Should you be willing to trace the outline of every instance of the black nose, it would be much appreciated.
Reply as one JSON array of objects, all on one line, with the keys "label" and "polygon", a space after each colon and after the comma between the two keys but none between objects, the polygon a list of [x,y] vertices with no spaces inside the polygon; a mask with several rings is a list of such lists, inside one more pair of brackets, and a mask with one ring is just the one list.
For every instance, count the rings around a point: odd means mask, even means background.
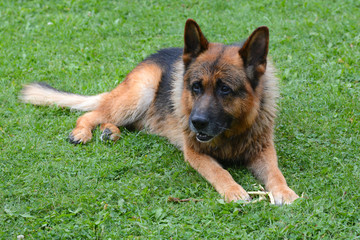
[{"label": "black nose", "polygon": [[208,118],[206,118],[202,116],[200,116],[194,115],[191,119],[191,121],[193,125],[196,129],[200,131],[201,130],[205,129],[208,126],[209,122]]}]

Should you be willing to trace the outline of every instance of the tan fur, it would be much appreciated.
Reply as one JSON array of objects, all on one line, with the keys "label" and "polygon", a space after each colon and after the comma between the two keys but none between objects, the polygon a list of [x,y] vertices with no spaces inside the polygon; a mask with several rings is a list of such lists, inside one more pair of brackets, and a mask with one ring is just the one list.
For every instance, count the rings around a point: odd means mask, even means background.
[{"label": "tan fur", "polygon": [[[21,99],[25,102],[41,105],[47,105],[54,104],[86,111],[92,110],[79,118],[74,129],[70,135],[70,141],[74,143],[87,143],[92,138],[92,131],[98,124],[103,132],[102,138],[115,141],[119,139],[120,131],[118,126],[132,126],[138,129],[145,129],[151,133],[166,137],[172,143],[184,152],[185,160],[207,180],[227,201],[246,200],[251,199],[245,191],[219,163],[241,162],[248,167],[273,195],[277,204],[289,204],[299,197],[287,185],[284,177],[278,168],[276,152],[274,147],[273,138],[274,119],[276,114],[277,82],[271,62],[263,60],[255,67],[246,65],[246,61],[253,61],[251,55],[255,51],[252,45],[266,48],[265,59],[267,55],[268,33],[267,27],[261,27],[255,30],[243,46],[232,46],[226,47],[219,43],[209,43],[203,35],[198,25],[192,20],[188,20],[185,29],[185,45],[183,55],[172,65],[171,80],[171,89],[166,89],[170,95],[168,102],[162,102],[173,108],[172,112],[160,110],[156,102],[160,84],[164,75],[164,67],[154,61],[146,60],[137,66],[126,78],[123,82],[110,92],[88,97],[62,92],[35,83],[28,85],[23,89]],[[232,115],[232,124],[208,142],[201,142],[196,138],[196,134],[189,125],[189,121],[196,102],[198,107],[205,107],[209,112],[213,108],[222,108],[226,114]],[[244,92],[243,96],[232,96],[221,97],[215,94],[219,80],[232,87]],[[201,81],[203,92],[201,100],[191,92],[191,85],[197,81]],[[256,86],[249,80],[257,73],[259,77]],[[265,39],[267,42],[261,42],[257,37]],[[216,106],[211,105],[214,101],[218,101]]]},{"label": "tan fur", "polygon": [[187,141],[185,140],[186,146],[185,144],[184,151],[185,160],[197,171],[223,196],[224,196],[225,200],[229,202],[239,200],[239,199],[250,200],[250,197],[244,189],[238,184],[237,184],[229,173],[229,172],[222,168],[214,159],[207,155],[198,153],[192,147],[187,145]]},{"label": "tan fur", "polygon": [[251,161],[248,166],[255,176],[265,184],[266,189],[272,193],[278,204],[289,204],[293,202],[298,197],[295,192],[288,187],[285,179],[278,167],[276,152],[272,141],[271,144],[265,148],[259,156]]},{"label": "tan fur", "polygon": [[[125,126],[142,120],[151,104],[161,77],[161,70],[158,65],[150,64],[141,64],[132,71],[127,77],[121,85],[120,83],[117,87],[102,98],[97,109],[84,115],[78,119],[74,130],[72,131],[73,141],[85,143],[91,139],[91,130],[100,124],[110,124],[118,126]],[[117,135],[117,131],[113,134]]]}]

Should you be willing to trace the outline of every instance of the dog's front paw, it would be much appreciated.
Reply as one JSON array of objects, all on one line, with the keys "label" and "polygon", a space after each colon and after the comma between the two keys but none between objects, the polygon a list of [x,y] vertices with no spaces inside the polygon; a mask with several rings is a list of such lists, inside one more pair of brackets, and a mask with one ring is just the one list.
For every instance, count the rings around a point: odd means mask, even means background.
[{"label": "dog's front paw", "polygon": [[274,190],[271,191],[272,194],[276,205],[290,204],[294,201],[300,197],[293,191],[293,190],[286,186],[284,187],[278,188]]},{"label": "dog's front paw", "polygon": [[223,194],[226,202],[239,201],[237,200],[251,201],[251,197],[249,195],[240,185],[236,184],[237,185],[233,185],[227,188],[226,189]]},{"label": "dog's front paw", "polygon": [[75,144],[75,145],[81,143],[85,144],[86,143],[91,140],[92,136],[91,130],[84,128],[75,128],[69,135],[68,139],[70,143]]}]

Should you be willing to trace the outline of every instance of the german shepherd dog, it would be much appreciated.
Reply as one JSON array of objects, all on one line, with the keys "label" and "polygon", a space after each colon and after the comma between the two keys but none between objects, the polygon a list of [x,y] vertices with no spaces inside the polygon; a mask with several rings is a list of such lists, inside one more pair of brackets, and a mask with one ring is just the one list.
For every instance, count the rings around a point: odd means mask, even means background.
[{"label": "german shepherd dog", "polygon": [[56,105],[89,112],[78,118],[75,129],[69,134],[69,141],[74,144],[87,143],[92,137],[92,130],[99,124],[102,132],[101,138],[115,141],[119,139],[119,126],[132,127],[136,129],[146,129],[151,133],[166,137],[172,143],[183,151],[186,161],[206,179],[228,202],[240,200],[250,200],[250,196],[232,177],[222,166],[243,164],[261,181],[265,184],[265,188],[272,193],[276,204],[289,204],[298,198],[297,194],[287,186],[286,180],[279,169],[273,139],[274,120],[276,115],[277,79],[274,75],[274,69],[267,60],[269,37],[269,29],[265,26],[258,27],[242,44],[228,45],[208,42],[197,23],[189,18],[185,24],[184,39],[184,48],[171,48],[161,50],[145,59],[127,75],[124,81],[111,91],[93,96],[78,95],[57,90],[44,83],[33,83],[25,86],[20,97],[24,102],[40,105]]}]

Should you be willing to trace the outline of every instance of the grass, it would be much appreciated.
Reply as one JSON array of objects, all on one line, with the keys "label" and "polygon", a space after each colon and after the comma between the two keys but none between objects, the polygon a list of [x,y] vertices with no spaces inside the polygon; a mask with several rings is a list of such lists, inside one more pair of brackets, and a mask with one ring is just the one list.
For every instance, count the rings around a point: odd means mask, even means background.
[{"label": "grass", "polygon": [[[360,51],[359,2],[354,0],[312,1],[237,1],[233,0],[195,1],[101,1],[0,1],[0,82],[3,88],[0,100],[0,239],[15,239],[19,235],[24,235],[26,239],[134,239],[275,239],[360,239],[360,159],[359,155],[360,137]],[[190,17],[196,19],[209,40],[227,43],[240,41],[259,25],[267,25],[271,30],[270,53],[279,71],[281,93],[276,131],[276,142],[280,166],[291,188],[307,197],[289,206],[277,207],[265,202],[244,205],[239,203],[223,204],[215,190],[193,170],[183,162],[182,154],[164,139],[143,133],[123,131],[121,139],[116,144],[105,144],[99,141],[100,131],[96,130],[92,141],[87,146],[73,146],[65,140],[81,113],[55,107],[37,107],[20,103],[17,98],[22,84],[37,81],[45,81],[57,88],[78,93],[95,94],[113,89],[135,65],[146,56],[163,47],[182,46],[184,22]],[[243,169],[229,169],[233,176],[246,190],[256,190],[258,183],[250,173]],[[169,197],[202,199],[198,202],[175,203],[166,201]]]}]

